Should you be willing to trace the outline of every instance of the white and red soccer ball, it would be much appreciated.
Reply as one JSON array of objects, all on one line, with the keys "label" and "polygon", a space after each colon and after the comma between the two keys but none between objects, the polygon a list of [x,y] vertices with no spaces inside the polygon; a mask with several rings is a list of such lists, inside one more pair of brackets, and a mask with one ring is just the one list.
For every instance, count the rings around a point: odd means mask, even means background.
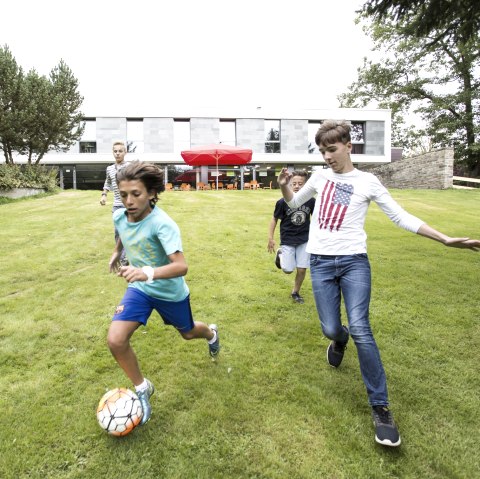
[{"label": "white and red soccer ball", "polygon": [[124,388],[117,388],[109,391],[102,397],[98,405],[96,414],[99,423],[102,428],[110,434],[116,436],[124,436],[132,432],[135,427],[139,425],[143,416],[143,410],[139,399],[135,393],[128,389]]}]

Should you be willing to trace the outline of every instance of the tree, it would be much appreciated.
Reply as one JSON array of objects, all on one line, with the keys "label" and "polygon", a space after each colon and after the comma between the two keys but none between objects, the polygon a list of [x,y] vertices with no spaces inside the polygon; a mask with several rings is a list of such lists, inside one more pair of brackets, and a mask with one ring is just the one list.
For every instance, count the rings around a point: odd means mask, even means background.
[{"label": "tree", "polygon": [[394,20],[403,22],[403,34],[407,36],[414,36],[418,38],[429,36],[434,34],[431,41],[435,42],[459,32],[466,41],[475,37],[480,29],[480,9],[476,0],[368,0],[363,7],[362,11],[375,20],[380,22],[391,16]]},{"label": "tree", "polygon": [[22,98],[23,70],[17,63],[7,46],[0,48],[0,148],[4,153],[6,164],[14,162],[10,160],[15,149],[21,138],[18,131],[20,110],[19,106]]},{"label": "tree", "polygon": [[78,91],[78,82],[70,69],[62,60],[50,73],[49,77],[41,76],[32,68],[26,75],[17,63],[6,45],[0,52],[0,85],[2,89],[0,95],[1,120],[0,135],[0,147],[3,151],[7,163],[14,163],[13,152],[26,156],[28,163],[38,164],[48,151],[67,151],[71,145],[81,138],[84,129],[83,116],[80,110],[83,98]]},{"label": "tree", "polygon": [[[428,136],[434,148],[454,146],[457,161],[462,162],[471,174],[480,174],[479,120],[480,95],[479,90],[480,44],[478,32],[470,37],[465,37],[460,28],[442,36],[434,28],[427,36],[407,35],[409,25],[397,15],[386,13],[381,18],[372,20],[365,13],[359,17],[359,21],[364,21],[365,30],[372,37],[375,51],[384,52],[384,58],[376,62],[365,59],[362,67],[358,69],[358,80],[351,85],[346,93],[338,96],[342,106],[361,107],[374,103],[381,108],[392,109],[392,140],[395,145],[412,149],[421,137]],[[412,113],[420,115],[425,124],[425,128],[405,127],[406,116]]]}]

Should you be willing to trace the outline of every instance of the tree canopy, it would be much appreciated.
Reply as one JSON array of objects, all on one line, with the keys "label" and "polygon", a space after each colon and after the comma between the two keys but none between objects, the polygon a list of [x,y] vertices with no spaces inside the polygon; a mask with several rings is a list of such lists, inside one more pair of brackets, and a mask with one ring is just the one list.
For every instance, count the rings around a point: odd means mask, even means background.
[{"label": "tree canopy", "polygon": [[14,164],[14,153],[26,156],[28,163],[38,163],[49,150],[66,151],[81,137],[84,127],[82,120],[83,116],[80,110],[83,99],[78,90],[78,82],[69,67],[62,61],[52,69],[48,77],[39,74],[33,69],[26,73],[18,64],[6,44],[0,51],[0,148],[3,152],[7,164]]},{"label": "tree canopy", "polygon": [[377,21],[382,21],[390,17],[397,21],[401,21],[404,34],[420,38],[434,34],[433,40],[444,38],[459,31],[466,40],[475,37],[480,29],[480,6],[478,0],[368,0],[363,7],[363,12]]},{"label": "tree canopy", "polygon": [[[363,66],[358,69],[358,78],[339,99],[343,107],[361,107],[374,104],[381,108],[392,109],[392,140],[394,145],[413,150],[421,138],[428,138],[431,147],[454,147],[457,161],[462,162],[469,173],[480,174],[479,122],[480,118],[480,44],[478,31],[473,35],[467,36],[462,27],[449,27],[448,35],[441,25],[431,25],[428,33],[420,34],[420,29],[415,30],[415,34],[408,33],[412,26],[411,21],[420,21],[422,16],[409,5],[416,3],[399,0],[371,0],[365,7],[368,13],[368,4],[398,4],[397,9],[361,14],[358,21],[363,23],[365,31],[370,35],[374,43],[374,51],[381,53],[381,59],[377,61],[365,59]],[[424,123],[425,127],[406,126],[405,119],[412,113],[419,115]],[[431,0],[426,2],[417,2],[420,9],[443,2],[445,0]]]}]

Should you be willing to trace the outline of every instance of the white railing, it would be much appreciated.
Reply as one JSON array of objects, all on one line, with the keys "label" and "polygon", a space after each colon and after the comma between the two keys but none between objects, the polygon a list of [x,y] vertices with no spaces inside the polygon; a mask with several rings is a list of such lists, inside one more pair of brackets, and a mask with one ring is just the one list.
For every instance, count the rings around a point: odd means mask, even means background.
[{"label": "white railing", "polygon": [[[453,182],[459,182],[476,183],[480,183],[480,179],[465,177],[453,176]],[[453,184],[453,188],[458,189],[472,189],[475,187],[469,186],[462,186]]]}]

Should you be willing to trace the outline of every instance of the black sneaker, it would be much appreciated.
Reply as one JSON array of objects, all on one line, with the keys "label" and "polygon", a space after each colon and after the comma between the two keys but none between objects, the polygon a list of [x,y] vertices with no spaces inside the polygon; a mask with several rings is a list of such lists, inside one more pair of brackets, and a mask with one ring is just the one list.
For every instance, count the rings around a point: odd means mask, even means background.
[{"label": "black sneaker", "polygon": [[375,430],[375,438],[376,442],[385,446],[396,447],[400,445],[401,441],[399,433],[393,419],[392,414],[388,407],[380,405],[371,407]]},{"label": "black sneaker", "polygon": [[[336,341],[331,342],[327,349],[327,361],[329,365],[336,368],[339,367],[343,359],[345,349],[347,348],[348,338],[345,343],[341,343]],[[345,325],[343,327],[348,334],[348,329]]]},{"label": "black sneaker", "polygon": [[275,264],[278,269],[281,269],[280,257],[281,253],[281,249],[279,248],[276,253],[275,260]]},{"label": "black sneaker", "polygon": [[304,302],[304,298],[297,292],[295,292],[291,294],[292,299],[296,302],[300,304],[303,304]]}]

